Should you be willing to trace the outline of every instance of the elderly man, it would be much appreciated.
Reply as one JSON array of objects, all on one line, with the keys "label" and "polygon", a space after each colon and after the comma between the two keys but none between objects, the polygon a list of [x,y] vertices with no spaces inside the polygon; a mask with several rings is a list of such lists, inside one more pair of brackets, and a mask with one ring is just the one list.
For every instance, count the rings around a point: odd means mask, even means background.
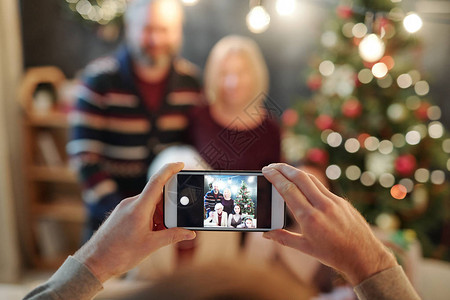
[{"label": "elderly man", "polygon": [[188,121],[185,114],[188,109],[199,102],[200,86],[196,67],[178,56],[182,38],[183,9],[177,0],[136,0],[131,2],[125,15],[125,44],[112,56],[99,59],[87,66],[79,92],[75,110],[71,116],[72,134],[67,150],[82,182],[83,198],[88,208],[87,238],[99,227],[106,215],[110,211],[124,198],[138,194],[145,187],[148,167],[155,156],[167,146],[184,141]]}]

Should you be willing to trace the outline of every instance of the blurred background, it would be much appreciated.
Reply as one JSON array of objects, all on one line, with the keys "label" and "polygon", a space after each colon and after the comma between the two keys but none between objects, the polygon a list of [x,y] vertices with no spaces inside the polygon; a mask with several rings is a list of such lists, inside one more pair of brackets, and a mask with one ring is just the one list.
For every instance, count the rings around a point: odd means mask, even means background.
[{"label": "blurred background", "polygon": [[[450,215],[449,174],[450,84],[450,1],[378,0],[284,0],[249,1],[245,0],[185,0],[185,22],[182,55],[202,69],[212,46],[226,34],[239,34],[253,38],[261,48],[268,65],[271,79],[268,101],[283,127],[283,153],[285,161],[293,164],[308,163],[323,170],[335,191],[348,196],[371,224],[382,229],[384,238],[395,247],[407,263],[421,293],[435,298],[450,293],[443,283],[450,278]],[[5,241],[0,248],[0,281],[14,283],[3,287],[13,295],[20,295],[35,282],[34,278],[19,286],[32,271],[52,270],[70,253],[78,247],[80,227],[84,214],[75,177],[66,166],[67,113],[73,102],[73,91],[82,70],[93,59],[113,53],[122,42],[123,32],[121,16],[128,2],[124,0],[89,1],[85,0],[3,0],[0,6],[0,169],[0,240]],[[379,39],[362,49],[363,40],[373,32]],[[414,12],[421,19],[404,20]],[[254,12],[253,20],[249,13],[255,8],[264,8]],[[56,105],[59,110],[48,109]]]}]

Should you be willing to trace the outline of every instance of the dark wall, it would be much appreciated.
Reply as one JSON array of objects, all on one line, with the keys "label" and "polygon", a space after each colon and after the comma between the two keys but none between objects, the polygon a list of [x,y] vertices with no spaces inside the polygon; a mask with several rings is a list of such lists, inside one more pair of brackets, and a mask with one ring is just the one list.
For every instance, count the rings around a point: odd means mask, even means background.
[{"label": "dark wall", "polygon": [[[274,11],[274,1],[266,1],[267,7],[272,17],[270,27],[265,33],[257,35],[248,31],[245,22],[245,17],[248,11],[248,0],[200,0],[196,6],[186,8],[186,21],[182,55],[203,68],[206,57],[213,44],[226,34],[239,34],[249,36],[255,39],[261,47],[268,64],[271,77],[270,97],[278,102],[282,108],[286,108],[300,96],[307,96],[309,92],[306,86],[304,75],[308,68],[308,59],[317,48],[324,23],[335,7],[315,5],[313,1],[298,1],[300,7],[292,18],[280,18]],[[96,27],[87,25],[68,11],[65,0],[21,0],[24,55],[25,67],[44,65],[55,65],[60,67],[68,77],[72,77],[92,59],[111,52],[117,47],[120,41],[108,42],[98,36]],[[449,101],[450,87],[448,80],[450,73],[448,54],[450,50],[450,25],[426,21],[419,37],[424,40],[422,69],[430,76],[431,94],[434,100],[443,110],[444,122],[450,129],[450,105],[445,103]]]}]

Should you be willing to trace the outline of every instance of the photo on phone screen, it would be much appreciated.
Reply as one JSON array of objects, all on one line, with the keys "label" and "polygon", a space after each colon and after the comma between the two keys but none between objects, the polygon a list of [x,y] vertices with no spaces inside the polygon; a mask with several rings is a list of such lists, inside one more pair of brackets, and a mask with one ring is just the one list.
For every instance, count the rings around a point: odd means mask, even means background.
[{"label": "photo on phone screen", "polygon": [[[165,193],[176,199],[176,205],[169,205],[165,203],[165,219],[169,218],[171,214],[169,210],[176,210],[175,218],[177,227],[211,230],[236,230],[251,231],[268,230],[272,228],[272,184],[260,173],[241,173],[233,172],[227,173],[223,172],[217,173],[210,172],[205,174],[193,172],[182,172],[176,175],[176,183],[168,189],[173,189],[171,194],[167,190]],[[165,202],[170,201],[165,198]]]}]

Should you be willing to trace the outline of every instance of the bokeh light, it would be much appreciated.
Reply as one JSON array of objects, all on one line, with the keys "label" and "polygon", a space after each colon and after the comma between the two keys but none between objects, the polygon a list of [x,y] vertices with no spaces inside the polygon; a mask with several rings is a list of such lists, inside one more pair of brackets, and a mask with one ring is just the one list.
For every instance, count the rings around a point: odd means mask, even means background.
[{"label": "bokeh light", "polygon": [[419,132],[413,130],[408,132],[405,137],[406,142],[410,145],[415,145],[419,144],[420,140],[421,140],[421,136]]},{"label": "bokeh light", "polygon": [[327,142],[331,147],[335,147],[335,148],[341,145],[343,139],[341,135],[340,134],[336,132],[333,132],[329,134],[327,138]]},{"label": "bokeh light", "polygon": [[361,70],[360,70],[358,74],[358,79],[361,83],[365,84],[370,83],[373,78],[373,76],[372,71],[366,68]]},{"label": "bokeh light", "polygon": [[430,137],[437,139],[442,137],[444,133],[444,128],[442,124],[438,121],[432,121],[428,126],[428,133]]},{"label": "bokeh light", "polygon": [[359,47],[359,54],[363,60],[367,61],[368,62],[373,62],[377,61],[381,58],[383,57],[385,50],[385,45],[383,41],[375,34],[369,34],[363,38],[358,47]]},{"label": "bokeh light", "polygon": [[350,22],[345,24],[342,27],[342,32],[344,36],[348,38],[352,38],[353,36],[353,35],[352,31],[355,24]]},{"label": "bokeh light", "polygon": [[420,168],[416,170],[414,174],[414,177],[417,182],[424,183],[428,181],[430,177],[430,171],[424,168]]},{"label": "bokeh light", "polygon": [[371,136],[366,139],[365,138],[364,144],[365,148],[370,151],[376,151],[379,145],[379,139],[375,137]]},{"label": "bokeh light", "polygon": [[388,69],[386,65],[383,63],[379,62],[379,63],[374,64],[371,69],[374,76],[378,78],[380,78],[384,77],[388,73]]},{"label": "bokeh light", "polygon": [[423,81],[419,81],[414,85],[414,89],[417,95],[422,96],[427,95],[429,92],[429,84],[425,81],[421,80]]},{"label": "bokeh light", "polygon": [[412,192],[414,188],[414,184],[413,180],[412,180],[408,178],[404,178],[399,181],[399,184],[403,185],[406,189],[408,193]]},{"label": "bokeh light", "polygon": [[319,72],[324,76],[329,76],[333,74],[335,68],[334,64],[330,61],[328,60],[324,60],[326,61],[321,62],[319,66]]},{"label": "bokeh light", "polygon": [[359,179],[361,175],[361,171],[359,167],[355,165],[350,165],[352,166],[347,167],[345,173],[347,178],[350,180],[354,181]]},{"label": "bokeh light", "polygon": [[433,105],[435,106],[430,106],[427,111],[427,115],[430,120],[439,120],[441,118],[442,114],[440,107]]},{"label": "bokeh light", "polygon": [[350,153],[355,153],[360,149],[360,145],[359,141],[355,138],[351,138],[346,141],[344,146],[347,152],[348,151]]},{"label": "bokeh light", "polygon": [[198,0],[182,0],[183,4],[185,4],[187,6],[192,6],[198,3]]},{"label": "bokeh light", "polygon": [[392,187],[390,191],[392,197],[396,199],[400,200],[405,198],[407,194],[407,188],[404,186],[400,184],[397,184]]},{"label": "bokeh light", "polygon": [[405,89],[411,86],[413,82],[411,76],[408,74],[401,74],[401,75],[397,77],[397,83],[399,87]]},{"label": "bokeh light", "polygon": [[430,178],[432,183],[436,185],[439,185],[444,183],[445,181],[445,175],[444,171],[440,170],[435,170],[431,172],[431,176]]},{"label": "bokeh light", "polygon": [[404,28],[410,33],[414,33],[421,29],[421,28],[423,24],[422,19],[415,13],[408,13],[406,17],[404,18],[403,23]]},{"label": "bokeh light", "polygon": [[358,23],[353,26],[352,31],[353,36],[357,38],[362,38],[366,35],[368,30],[367,29],[366,25],[363,23]]},{"label": "bokeh light", "polygon": [[360,179],[361,183],[366,186],[372,186],[376,181],[376,177],[374,173],[369,171],[365,171],[361,176]]},{"label": "bokeh light", "polygon": [[296,5],[296,0],[277,0],[276,5],[276,9],[278,13],[279,14],[283,16],[291,15],[294,13]]},{"label": "bokeh light", "polygon": [[389,188],[393,186],[395,182],[395,176],[389,173],[384,173],[380,175],[379,179],[380,185],[386,188]]},{"label": "bokeh light", "polygon": [[341,175],[341,170],[339,166],[335,165],[331,165],[327,167],[326,171],[326,175],[330,180],[334,180],[338,179]]},{"label": "bokeh light", "polygon": [[400,148],[404,146],[405,146],[406,142],[405,140],[405,136],[403,134],[397,133],[391,137],[391,140],[393,144],[396,148]]},{"label": "bokeh light", "polygon": [[442,143],[442,148],[445,153],[450,153],[450,139],[445,139]]},{"label": "bokeh light", "polygon": [[253,7],[247,15],[246,19],[247,25],[250,31],[254,33],[261,33],[265,31],[268,27],[270,23],[270,16],[267,12],[262,6],[258,5],[258,6]]},{"label": "bokeh light", "polygon": [[389,154],[393,152],[393,147],[394,147],[392,142],[388,140],[384,140],[380,142],[378,149],[380,153],[385,154]]}]

